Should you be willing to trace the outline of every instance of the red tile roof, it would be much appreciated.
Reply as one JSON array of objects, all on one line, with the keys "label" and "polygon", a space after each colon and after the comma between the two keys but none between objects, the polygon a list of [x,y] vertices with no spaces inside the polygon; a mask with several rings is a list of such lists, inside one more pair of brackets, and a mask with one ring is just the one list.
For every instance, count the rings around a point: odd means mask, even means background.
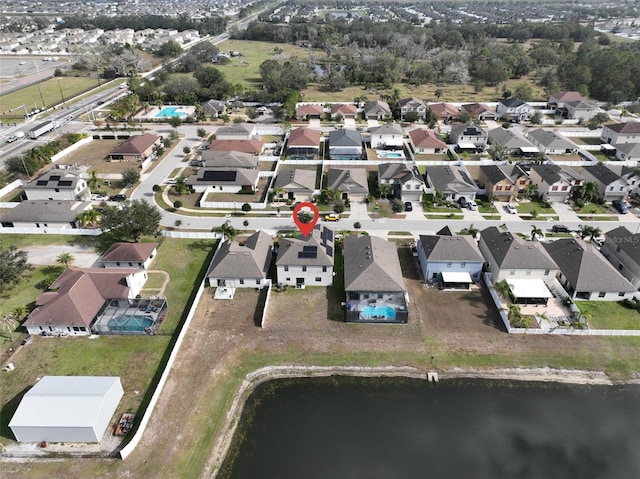
[{"label": "red tile roof", "polygon": [[446,148],[447,146],[433,130],[430,130],[419,128],[409,131],[409,136],[414,146],[420,148]]},{"label": "red tile roof", "polygon": [[320,144],[321,133],[319,131],[307,128],[298,128],[291,131],[288,141],[288,146],[307,146],[311,145],[315,146],[319,146]]},{"label": "red tile roof", "polygon": [[113,150],[110,154],[140,154],[146,151],[158,141],[160,137],[149,133],[142,134],[131,137],[122,144]]}]

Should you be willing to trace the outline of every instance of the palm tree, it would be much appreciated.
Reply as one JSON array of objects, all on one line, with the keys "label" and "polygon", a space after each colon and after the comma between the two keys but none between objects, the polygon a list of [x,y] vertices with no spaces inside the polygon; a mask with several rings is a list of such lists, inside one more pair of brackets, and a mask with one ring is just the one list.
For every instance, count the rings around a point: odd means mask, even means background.
[{"label": "palm tree", "polygon": [[99,218],[101,214],[96,210],[91,209],[81,212],[78,216],[78,220],[82,223],[83,228],[89,225],[95,225]]},{"label": "palm tree", "polygon": [[93,170],[90,177],[87,181],[87,183],[89,187],[92,192],[97,191],[104,185],[104,181],[98,177],[98,172],[97,170]]},{"label": "palm tree", "polygon": [[14,310],[13,309],[12,316],[19,322],[23,320],[27,313],[27,309],[23,306],[17,306]]},{"label": "palm tree", "polygon": [[[512,298],[512,294],[511,287],[505,279],[502,280],[494,284],[494,289],[503,299],[507,300]],[[515,300],[515,298],[512,299]]]},{"label": "palm tree", "polygon": [[534,183],[530,183],[526,185],[525,192],[524,192],[526,197],[530,199],[538,194],[538,185]]},{"label": "palm tree", "polygon": [[600,196],[600,192],[598,184],[594,182],[588,181],[584,183],[580,192],[580,195],[583,200],[587,202],[591,202],[595,200]]},{"label": "palm tree", "polygon": [[74,259],[73,255],[67,252],[62,252],[64,253],[59,254],[55,261],[66,268],[67,268],[73,263]]},{"label": "palm tree", "polygon": [[8,315],[0,319],[0,328],[8,333],[7,337],[8,337],[10,341],[13,339],[13,333],[18,325],[18,322],[13,315]]},{"label": "palm tree", "polygon": [[176,182],[173,187],[175,192],[179,195],[183,195],[188,193],[189,191],[189,187],[186,182],[187,178],[183,175],[180,175],[176,180]]},{"label": "palm tree", "polygon": [[543,234],[543,231],[535,225],[532,225],[531,236],[531,240],[534,241],[537,239],[538,239],[542,238]]},{"label": "palm tree", "polygon": [[530,325],[530,318],[523,315],[520,306],[515,304],[509,304],[507,316],[509,321],[512,326],[528,328]]},{"label": "palm tree", "polygon": [[595,228],[589,225],[580,225],[578,229],[579,234],[582,240],[583,238],[583,241],[586,237],[591,235],[592,237],[594,236],[592,232]]},{"label": "palm tree", "polygon": [[381,185],[380,183],[380,191],[382,195],[384,195],[385,200],[387,198],[389,193],[391,190],[391,184],[386,183],[382,183]]},{"label": "palm tree", "polygon": [[278,187],[274,189],[274,196],[278,203],[281,203],[283,198],[284,192],[285,194],[285,189],[282,187]]},{"label": "palm tree", "polygon": [[602,230],[598,227],[591,227],[590,236],[590,241],[593,241],[594,237],[600,236],[602,234]]},{"label": "palm tree", "polygon": [[220,226],[213,229],[214,233],[215,232],[223,235],[223,238],[228,238],[231,242],[237,236],[239,232],[227,221]]}]

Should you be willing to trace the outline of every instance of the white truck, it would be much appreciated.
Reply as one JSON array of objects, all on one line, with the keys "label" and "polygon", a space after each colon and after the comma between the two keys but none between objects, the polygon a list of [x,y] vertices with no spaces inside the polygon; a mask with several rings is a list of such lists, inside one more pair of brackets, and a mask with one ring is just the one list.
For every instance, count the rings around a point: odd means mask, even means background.
[{"label": "white truck", "polygon": [[30,138],[35,139],[46,133],[51,131],[58,126],[58,121],[48,121],[38,125],[29,131],[28,134]]}]

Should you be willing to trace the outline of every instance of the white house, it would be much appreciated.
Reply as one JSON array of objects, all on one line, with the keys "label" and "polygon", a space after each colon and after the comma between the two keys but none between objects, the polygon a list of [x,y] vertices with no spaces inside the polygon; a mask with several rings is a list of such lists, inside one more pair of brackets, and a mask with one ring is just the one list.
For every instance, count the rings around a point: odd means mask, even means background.
[{"label": "white house", "polygon": [[444,284],[445,288],[461,288],[468,289],[470,285],[480,280],[484,263],[484,259],[475,240],[470,236],[420,235],[417,245],[418,258],[423,277],[425,283],[438,282]]},{"label": "white house", "polygon": [[115,412],[124,393],[119,377],[77,376],[44,376],[24,395],[9,424],[12,431],[18,442],[40,443],[44,441],[50,443],[99,443],[111,423]]},{"label": "white house", "polygon": [[404,144],[402,127],[396,123],[387,123],[385,124],[371,129],[371,148],[376,149],[388,149],[392,150],[397,149],[402,149]]},{"label": "white house", "polygon": [[425,118],[427,106],[424,101],[416,98],[406,98],[398,100],[398,104],[400,109],[401,117],[404,121],[405,116],[410,112],[415,112],[419,118]]},{"label": "white house", "polygon": [[101,256],[100,261],[104,268],[124,268],[147,269],[157,253],[157,243],[129,243],[119,242],[114,244]]},{"label": "white house", "polygon": [[24,192],[27,200],[54,200],[85,201],[90,200],[91,192],[85,180],[78,175],[61,172],[61,170],[53,170],[24,185]]},{"label": "white house", "polygon": [[435,131],[422,128],[417,128],[410,131],[409,132],[410,141],[414,151],[417,154],[435,154],[447,152],[447,145]]},{"label": "white house", "polygon": [[501,118],[508,121],[517,123],[529,120],[534,110],[532,106],[518,98],[509,98],[505,99],[501,99],[498,104],[496,110],[497,115]]},{"label": "white house", "polygon": [[600,197],[607,201],[620,200],[624,199],[628,195],[629,187],[627,180],[623,178],[618,174],[613,171],[603,163],[597,163],[593,165],[582,167],[582,174],[585,178],[585,181],[591,181],[597,184],[599,188]]},{"label": "white house", "polygon": [[386,184],[390,185],[390,196],[394,197],[398,197],[403,201],[421,201],[424,188],[424,182],[416,166],[410,167],[404,163],[386,163],[378,165],[378,182],[381,186]]},{"label": "white house", "polygon": [[92,204],[88,201],[52,200],[27,200],[19,203],[17,206],[6,211],[0,215],[1,228],[38,228],[45,231],[52,228],[71,229],[78,227],[77,220],[78,215],[84,211],[92,209]]},{"label": "white house", "polygon": [[205,167],[199,169],[197,173],[191,176],[187,179],[186,183],[192,187],[194,191],[199,193],[208,192],[236,193],[243,192],[251,192],[255,190],[259,181],[259,171],[255,169],[222,167],[218,168],[211,168]]},{"label": "white house", "polygon": [[334,231],[325,226],[317,225],[307,237],[300,235],[296,238],[282,238],[279,245],[276,262],[277,280],[279,284],[303,288],[307,286],[330,286],[333,282],[333,270],[335,250],[334,242],[335,238]]},{"label": "white house", "polygon": [[602,255],[636,288],[640,288],[640,233],[633,234],[624,227],[620,226],[606,233],[605,241],[601,248]]},{"label": "white house", "polygon": [[217,129],[215,134],[217,140],[259,140],[260,136],[257,132],[257,125],[249,123],[240,123],[226,126],[222,126]]},{"label": "white house", "polygon": [[619,123],[604,125],[602,131],[600,138],[603,143],[618,145],[624,143],[640,143],[640,122],[629,122],[625,123]]},{"label": "white house", "polygon": [[470,150],[482,151],[486,147],[488,135],[483,129],[473,123],[469,123],[460,125],[456,125],[451,128],[450,135],[450,142],[457,145],[458,149],[463,150],[467,149]]},{"label": "white house", "polygon": [[538,128],[528,132],[528,137],[529,141],[539,148],[542,153],[557,155],[570,154],[576,154],[578,150],[577,145],[568,140],[554,131]]},{"label": "white house", "polygon": [[570,167],[553,164],[536,164],[531,167],[529,174],[532,183],[536,184],[538,189],[538,194],[544,199],[549,201],[564,202],[569,196],[574,187],[582,186],[584,182],[584,177]]}]

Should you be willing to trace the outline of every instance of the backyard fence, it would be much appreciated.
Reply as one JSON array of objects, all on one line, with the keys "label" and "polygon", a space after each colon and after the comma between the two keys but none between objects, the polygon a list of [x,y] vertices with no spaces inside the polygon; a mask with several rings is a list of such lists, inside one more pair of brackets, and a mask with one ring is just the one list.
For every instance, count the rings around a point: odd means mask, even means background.
[{"label": "backyard fence", "polygon": [[218,239],[222,237],[222,235],[218,233],[210,232],[171,231],[164,230],[161,233],[163,237],[182,239]]},{"label": "backyard fence", "polygon": [[47,228],[25,227],[0,227],[0,234],[40,234],[63,235],[76,235],[97,236],[104,232],[100,229],[63,228]]}]

